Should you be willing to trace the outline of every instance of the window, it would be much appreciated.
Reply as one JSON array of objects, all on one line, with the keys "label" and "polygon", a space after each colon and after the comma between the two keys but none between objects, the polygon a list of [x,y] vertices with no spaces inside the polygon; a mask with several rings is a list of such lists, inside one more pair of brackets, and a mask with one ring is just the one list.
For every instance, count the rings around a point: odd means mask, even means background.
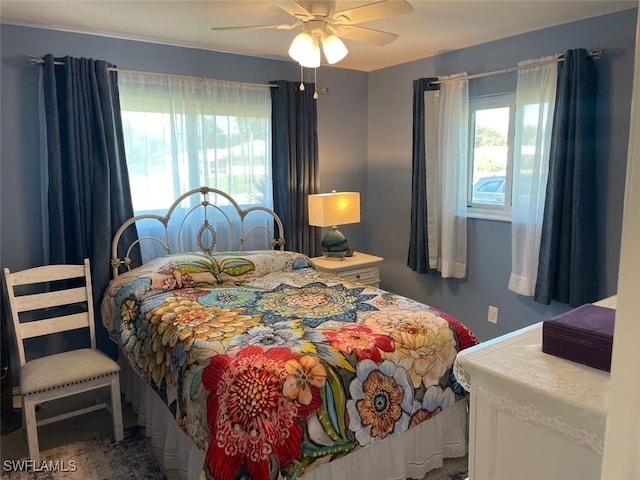
[{"label": "window", "polygon": [[470,144],[473,148],[469,148],[469,166],[467,203],[469,216],[510,220],[513,148],[515,116],[515,95],[509,94],[471,99],[469,106],[469,125]]},{"label": "window", "polygon": [[[265,188],[271,185],[267,181],[270,159],[265,133],[269,131],[269,118],[205,115],[192,118],[155,112],[122,111],[123,126],[134,209],[138,211],[167,209],[167,192],[173,192],[173,198],[190,189],[205,185],[222,190],[230,194],[241,204],[265,204]],[[182,134],[175,131],[176,124],[185,130],[183,139],[164,136],[171,131],[176,137]],[[202,134],[202,139],[190,146],[184,141],[190,136]]]},{"label": "window", "polygon": [[181,78],[155,78],[151,80],[137,76],[122,74],[119,78],[124,137],[134,210],[138,214],[144,212],[166,210],[174,199],[184,192],[204,185],[222,190],[230,194],[242,205],[260,204],[272,206],[271,165],[271,103],[269,89],[262,87],[246,87],[228,82],[203,81],[199,79]]},{"label": "window", "polygon": [[[120,72],[118,78],[125,147],[134,212],[138,215],[145,213],[164,214],[177,197],[188,191],[203,186],[219,189],[229,194],[243,207],[257,204],[273,208],[271,165],[271,97],[268,87],[186,77]],[[172,218],[183,223],[183,250],[198,249],[194,243],[204,218],[189,216],[193,206],[186,200],[175,210]],[[246,231],[264,231],[263,238],[254,233],[243,248],[247,249],[264,244],[273,220],[269,215],[256,213],[242,223]],[[238,221],[230,227],[222,221],[214,225],[221,249],[238,249]],[[137,228],[139,237],[162,237],[158,223],[138,222]],[[142,251],[143,261],[164,254],[157,242],[145,242]],[[215,198],[215,203],[224,212],[228,207],[231,219],[237,219],[227,199]],[[174,246],[179,243],[172,239]]]}]

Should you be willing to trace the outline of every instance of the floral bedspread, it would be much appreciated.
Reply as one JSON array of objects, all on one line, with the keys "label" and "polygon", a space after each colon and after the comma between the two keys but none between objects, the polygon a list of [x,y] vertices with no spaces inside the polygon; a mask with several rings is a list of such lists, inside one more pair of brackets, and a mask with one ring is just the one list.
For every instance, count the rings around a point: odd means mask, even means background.
[{"label": "floral bedspread", "polygon": [[343,456],[370,443],[396,435],[427,420],[467,394],[451,372],[457,351],[477,343],[476,336],[457,320],[436,309],[385,291],[341,281],[316,271],[305,255],[278,251],[206,253],[186,253],[163,256],[118,277],[110,285],[102,305],[103,322],[132,365],[161,396],[183,430],[206,452],[205,472],[214,480],[298,478],[315,465]]}]

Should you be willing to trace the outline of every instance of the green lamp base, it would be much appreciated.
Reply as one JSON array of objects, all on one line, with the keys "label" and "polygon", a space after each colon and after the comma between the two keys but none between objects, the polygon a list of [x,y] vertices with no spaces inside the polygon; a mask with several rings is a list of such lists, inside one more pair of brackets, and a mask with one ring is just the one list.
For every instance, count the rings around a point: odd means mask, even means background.
[{"label": "green lamp base", "polygon": [[322,240],[322,249],[324,254],[328,257],[342,259],[345,257],[349,249],[347,240],[341,232],[336,227],[332,227],[332,229],[326,234]]}]

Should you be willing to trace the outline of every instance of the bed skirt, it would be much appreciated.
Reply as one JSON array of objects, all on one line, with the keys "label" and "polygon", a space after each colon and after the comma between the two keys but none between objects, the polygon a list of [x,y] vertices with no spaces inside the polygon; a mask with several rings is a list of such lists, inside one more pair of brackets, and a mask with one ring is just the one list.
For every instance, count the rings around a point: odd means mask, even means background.
[{"label": "bed skirt", "polygon": [[[301,477],[301,480],[401,480],[411,478],[420,479],[429,471],[442,466],[444,458],[460,457],[467,454],[467,401],[458,401],[432,419],[393,438],[382,441],[361,449],[345,457],[323,465]],[[132,404],[133,411],[137,413],[139,425],[144,426],[153,446],[163,453],[163,464],[165,468],[178,470],[181,480],[196,480],[205,477],[202,471],[205,455],[179,427],[165,404],[149,385],[145,383],[126,361],[120,359],[121,371],[121,389],[126,401]]]}]

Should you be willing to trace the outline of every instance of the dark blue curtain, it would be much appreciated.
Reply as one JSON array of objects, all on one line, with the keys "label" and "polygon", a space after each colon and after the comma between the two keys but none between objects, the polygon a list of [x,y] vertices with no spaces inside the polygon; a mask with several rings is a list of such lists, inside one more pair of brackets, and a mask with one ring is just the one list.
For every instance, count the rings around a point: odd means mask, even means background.
[{"label": "dark blue curtain", "polygon": [[549,171],[544,212],[535,300],[548,305],[553,300],[575,306],[598,300],[596,207],[595,136],[596,71],[593,59],[585,49],[567,50],[563,62],[559,63],[558,84],[552,134]]},{"label": "dark blue curtain", "polygon": [[413,129],[412,152],[412,191],[410,237],[407,264],[412,270],[422,274],[430,274],[429,261],[427,220],[427,185],[426,162],[425,131],[425,100],[424,95],[426,91],[439,89],[437,84],[433,85],[430,83],[438,78],[421,78],[413,81]]},{"label": "dark blue curtain", "polygon": [[[101,328],[100,301],[111,276],[111,239],[121,224],[133,215],[133,211],[126,163],[116,73],[108,71],[111,65],[103,61],[66,57],[55,60],[51,54],[44,57],[43,82],[47,141],[49,252],[49,263],[82,263],[84,258],[90,258],[96,320],[96,339],[98,347],[113,356],[117,354],[116,345],[109,340],[106,330]],[[136,240],[136,232],[130,229],[127,241]]]},{"label": "dark blue curtain", "polygon": [[314,84],[307,84],[304,91],[300,91],[299,82],[281,81],[273,81],[277,88],[271,88],[272,102],[272,148],[274,209],[282,219],[285,231],[286,249],[306,254],[311,257],[322,255],[320,228],[309,226],[308,205],[307,195],[319,192],[319,171],[317,129],[317,105],[313,95],[315,88]]}]

